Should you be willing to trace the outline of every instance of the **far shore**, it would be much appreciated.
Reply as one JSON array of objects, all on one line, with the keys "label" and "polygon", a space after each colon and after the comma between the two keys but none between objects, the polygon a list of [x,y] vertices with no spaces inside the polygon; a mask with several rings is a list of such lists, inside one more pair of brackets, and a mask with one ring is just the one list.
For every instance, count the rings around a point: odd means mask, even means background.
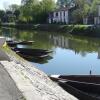
[{"label": "far shore", "polygon": [[8,23],[4,23],[0,25],[2,27],[3,26],[4,27],[8,27],[20,29],[28,30],[32,29],[30,30],[37,30],[41,31],[54,32],[65,33],[69,33],[75,35],[85,36],[94,37],[100,37],[100,26],[98,25],[78,25],[80,24],[74,25],[67,25],[53,24],[20,24]]}]

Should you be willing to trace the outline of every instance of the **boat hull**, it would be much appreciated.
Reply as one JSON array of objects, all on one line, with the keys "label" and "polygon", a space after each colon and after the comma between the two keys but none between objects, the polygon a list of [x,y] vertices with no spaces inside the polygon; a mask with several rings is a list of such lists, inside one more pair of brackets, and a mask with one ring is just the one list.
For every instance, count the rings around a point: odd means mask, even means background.
[{"label": "boat hull", "polygon": [[100,84],[100,75],[51,75],[51,77],[54,77],[62,79],[66,79],[76,81],[82,82],[93,83]]},{"label": "boat hull", "polygon": [[51,51],[47,50],[37,49],[33,49],[21,48],[14,48],[13,50],[20,53],[24,55],[34,56],[38,56],[47,55],[49,53],[51,53]]},{"label": "boat hull", "polygon": [[[90,95],[90,94],[86,92],[81,90],[82,89],[77,88],[72,85],[71,84],[73,83],[63,82],[59,82],[58,84],[65,90],[76,97],[80,100],[100,100],[100,98],[96,96],[92,95]],[[88,88],[83,88],[86,89]],[[78,83],[78,85],[79,85],[79,84]]]},{"label": "boat hull", "polygon": [[[49,77],[54,81],[57,82],[60,86],[68,92],[77,97],[78,98],[80,99],[78,100],[100,100],[100,84],[98,83],[99,84],[94,83],[96,82],[92,80],[93,84],[92,82],[91,84],[89,80],[89,82],[82,82],[74,80],[71,80],[67,79],[67,77],[71,79],[73,79],[71,78],[73,77],[71,76],[67,76],[66,79],[64,75],[64,77],[61,77],[61,75],[59,76],[53,76]],[[89,76],[85,77],[87,76],[73,76],[76,79],[76,77],[79,77],[77,78],[81,77],[84,79],[84,77],[86,78],[85,79],[91,78],[92,79],[92,78],[95,79],[93,78],[97,76]],[[99,79],[99,75],[98,78],[96,79]],[[83,81],[82,78],[81,81]]]},{"label": "boat hull", "polygon": [[7,41],[7,44],[12,47],[18,45],[31,45],[35,42],[33,41]]}]

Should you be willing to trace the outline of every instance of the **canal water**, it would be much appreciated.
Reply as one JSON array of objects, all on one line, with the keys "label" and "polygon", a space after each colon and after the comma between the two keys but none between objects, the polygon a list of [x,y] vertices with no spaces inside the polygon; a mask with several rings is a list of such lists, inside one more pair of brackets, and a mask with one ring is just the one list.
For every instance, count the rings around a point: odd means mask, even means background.
[{"label": "canal water", "polygon": [[53,52],[49,54],[49,56],[45,58],[41,59],[31,59],[30,62],[31,63],[36,66],[40,69],[44,71],[45,73],[50,74],[58,74],[75,75],[89,75],[91,69],[93,75],[100,75],[100,38],[92,38],[75,36],[69,35],[66,33],[54,33],[44,32],[30,31],[11,29],[5,28],[1,28],[0,30],[0,34],[1,36],[5,36],[7,40],[11,39],[16,40],[30,40],[35,41],[32,46],[24,45],[18,45],[18,47],[35,48],[52,50]]}]

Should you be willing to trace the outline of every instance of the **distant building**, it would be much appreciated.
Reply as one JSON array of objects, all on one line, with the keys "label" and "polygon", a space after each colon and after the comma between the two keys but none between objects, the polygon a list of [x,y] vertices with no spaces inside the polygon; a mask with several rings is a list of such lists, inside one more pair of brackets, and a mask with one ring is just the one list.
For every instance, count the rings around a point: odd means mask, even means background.
[{"label": "distant building", "polygon": [[50,13],[49,12],[48,22],[51,23],[57,23],[68,24],[73,23],[72,13],[76,8],[76,6],[74,5],[70,7],[69,8],[65,6],[66,7],[61,7],[58,9],[57,9],[54,11]]},{"label": "distant building", "polygon": [[[48,22],[48,23],[52,24],[50,23],[56,23],[67,24],[71,24],[75,23],[75,19],[73,18],[72,14],[75,9],[77,9],[77,6],[74,5],[74,6],[67,8],[69,7],[60,7],[60,8],[53,11],[54,12],[49,13]],[[83,18],[83,24],[91,24],[100,25],[100,4],[98,4],[97,7],[97,13],[94,17],[94,13],[93,15],[92,13],[87,16],[88,17]],[[87,2],[91,4],[93,1],[94,0],[87,0]]]},{"label": "distant building", "polygon": [[50,13],[49,14],[48,22],[51,23],[63,23],[68,24],[69,22],[69,9],[65,7],[60,7],[62,8],[57,9],[54,11]]}]

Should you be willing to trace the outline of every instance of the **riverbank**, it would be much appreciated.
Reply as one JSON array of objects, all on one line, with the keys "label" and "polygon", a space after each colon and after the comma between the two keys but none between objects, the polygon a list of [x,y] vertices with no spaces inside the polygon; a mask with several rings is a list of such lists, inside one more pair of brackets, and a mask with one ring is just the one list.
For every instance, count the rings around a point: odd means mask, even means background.
[{"label": "riverbank", "polygon": [[30,30],[30,29],[33,30],[43,31],[52,32],[67,33],[73,34],[74,35],[87,36],[96,37],[100,37],[100,26],[88,25],[64,25],[50,24],[34,24],[36,25],[30,24],[15,24],[11,23],[9,24],[5,23],[7,24],[1,24],[1,26],[6,27],[10,27],[14,28]]},{"label": "riverbank", "polygon": [[[17,99],[16,98],[12,98],[12,99],[5,99],[5,100],[79,100],[70,94],[65,91],[55,83],[49,79],[49,77],[44,72],[41,71],[29,63],[29,62],[18,56],[15,52],[11,51],[11,49],[8,47],[6,46],[1,47],[2,51],[4,51],[5,54],[4,55],[6,55],[10,59],[2,60],[0,61],[0,66],[2,66],[2,67],[11,79],[11,80],[9,80],[9,78],[8,78],[8,81],[5,78],[1,78],[4,79],[5,81],[4,81],[5,84],[4,85],[7,83],[8,85],[7,86],[10,84],[10,86],[6,88],[9,88],[9,89],[7,90],[8,92],[13,97],[14,96],[14,97],[17,97]],[[13,88],[12,84],[9,83],[9,81],[11,81],[12,80],[14,82],[14,88]],[[10,86],[12,86],[12,90],[11,90],[11,88],[9,88]],[[18,93],[17,92],[15,92],[15,90],[18,91]],[[15,96],[14,95],[13,93],[15,93]],[[2,71],[0,71],[2,73]],[[11,91],[14,90],[14,91]],[[0,82],[1,83],[1,81]],[[15,87],[17,87],[15,88]],[[16,89],[16,88],[18,88]],[[1,92],[0,93],[1,94]],[[3,74],[4,75],[4,74]],[[3,87],[4,87],[4,86]],[[6,86],[5,86],[6,87]],[[18,94],[18,95],[17,95]]]}]

